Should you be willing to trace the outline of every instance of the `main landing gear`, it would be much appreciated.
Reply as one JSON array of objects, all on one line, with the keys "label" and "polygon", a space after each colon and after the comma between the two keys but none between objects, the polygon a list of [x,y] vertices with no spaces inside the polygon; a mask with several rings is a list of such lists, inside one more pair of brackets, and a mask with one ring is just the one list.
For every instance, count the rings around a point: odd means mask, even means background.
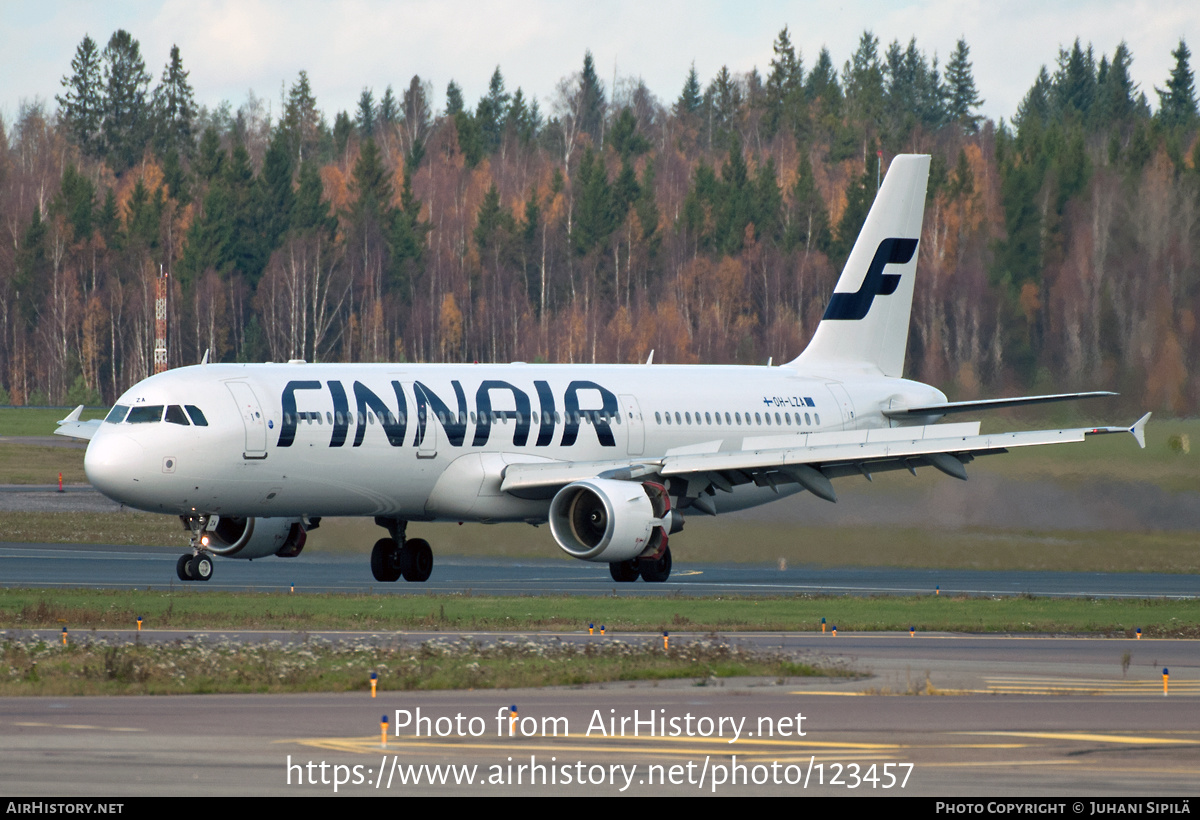
[{"label": "main landing gear", "polygon": [[381,582],[395,582],[401,577],[410,582],[425,582],[430,577],[433,566],[433,554],[428,542],[420,538],[407,539],[405,533],[407,522],[402,520],[376,517],[375,522],[389,531],[391,537],[379,539],[374,545],[371,556],[371,567],[374,578]]},{"label": "main landing gear", "polygon": [[181,555],[177,561],[176,568],[178,578],[182,581],[208,581],[213,575],[213,559],[205,550],[206,540],[205,532],[208,521],[208,516],[198,516],[193,519],[184,519],[185,526],[191,530],[191,544],[192,552]]},{"label": "main landing gear", "polygon": [[665,582],[669,577],[672,565],[670,549],[666,547],[659,559],[633,559],[609,564],[611,577],[617,582],[635,582],[639,576],[646,582]]}]

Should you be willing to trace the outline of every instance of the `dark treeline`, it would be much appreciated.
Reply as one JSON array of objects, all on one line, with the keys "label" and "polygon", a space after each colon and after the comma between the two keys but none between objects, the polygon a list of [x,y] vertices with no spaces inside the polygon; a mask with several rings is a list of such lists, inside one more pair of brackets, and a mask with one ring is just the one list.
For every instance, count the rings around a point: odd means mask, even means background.
[{"label": "dark treeline", "polygon": [[639,361],[653,349],[658,362],[781,362],[799,353],[818,320],[891,156],[905,151],[933,154],[907,374],[966,398],[986,392],[1104,388],[1121,390],[1130,406],[1193,414],[1198,407],[1200,153],[1196,97],[1188,47],[1180,41],[1171,74],[1148,93],[1130,80],[1131,54],[1123,42],[1109,56],[1077,41],[1040,72],[1009,122],[984,120],[966,41],[958,41],[944,65],[912,41],[884,46],[868,31],[839,69],[827,49],[807,60],[782,30],[766,69],[737,74],[724,66],[710,81],[683,70],[677,99],[660,101],[637,79],[622,78],[607,88],[589,55],[544,105],[494,72],[486,95],[472,106],[452,80],[438,112],[427,79],[363,91],[354,111],[326,116],[301,71],[275,111],[252,93],[242,107],[199,105],[177,47],[156,80],[130,33],[117,31],[104,48],[85,37],[64,75],[56,109],[28,102],[0,134],[0,403],[104,403],[150,372],[154,332],[154,281],[160,269],[170,276],[170,365],[211,361]]}]

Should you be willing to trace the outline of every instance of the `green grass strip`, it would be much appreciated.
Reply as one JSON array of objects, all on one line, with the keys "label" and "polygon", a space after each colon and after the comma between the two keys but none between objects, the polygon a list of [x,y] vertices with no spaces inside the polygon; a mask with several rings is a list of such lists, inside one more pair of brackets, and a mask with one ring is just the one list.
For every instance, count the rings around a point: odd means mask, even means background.
[{"label": "green grass strip", "polygon": [[1138,627],[1149,637],[1200,637],[1200,600],[1081,599],[1023,596],[995,598],[935,596],[888,597],[725,597],[433,596],[199,592],[191,591],[0,589],[0,628],[134,629],[140,615],[145,629],[225,630],[230,629],[394,631],[421,630],[513,632],[538,631],[582,632],[591,623],[607,626],[610,633],[675,631],[820,631],[822,619],[844,631],[939,631],[985,633],[1086,633],[1131,636]]}]

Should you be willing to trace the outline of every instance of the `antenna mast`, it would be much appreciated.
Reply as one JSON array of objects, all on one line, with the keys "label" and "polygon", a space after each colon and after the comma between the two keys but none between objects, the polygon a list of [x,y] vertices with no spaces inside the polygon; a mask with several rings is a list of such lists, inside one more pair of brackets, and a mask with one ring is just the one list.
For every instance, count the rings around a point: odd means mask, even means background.
[{"label": "antenna mast", "polygon": [[156,327],[156,334],[154,352],[154,373],[160,373],[168,370],[167,353],[167,309],[168,277],[164,272],[160,263],[160,271],[156,281],[156,300],[155,305]]}]

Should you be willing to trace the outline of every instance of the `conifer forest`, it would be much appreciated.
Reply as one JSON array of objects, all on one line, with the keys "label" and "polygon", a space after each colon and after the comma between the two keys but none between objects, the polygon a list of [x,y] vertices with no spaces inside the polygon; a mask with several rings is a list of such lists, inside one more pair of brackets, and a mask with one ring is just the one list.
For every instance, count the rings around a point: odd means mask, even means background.
[{"label": "conifer forest", "polygon": [[988,89],[975,87],[969,44],[960,39],[943,64],[914,40],[885,42],[865,31],[853,54],[803,53],[785,28],[776,37],[769,65],[706,76],[680,65],[677,98],[660,100],[635,76],[602,80],[590,54],[543,99],[508,85],[498,65],[481,100],[466,100],[457,82],[413,76],[382,88],[364,88],[353,112],[325,110],[303,71],[270,100],[251,94],[239,104],[195,99],[184,54],[146,55],[129,31],[80,42],[53,101],[25,101],[0,135],[0,404],[105,404],[153,370],[156,277],[169,277],[169,365],[209,361],[619,362],[702,363],[780,364],[800,353],[817,324],[891,157],[903,152],[933,155],[905,376],[940,386],[954,399],[1080,390],[1119,390],[1121,410],[1191,415],[1200,408],[1200,119],[1188,45],[1180,40],[1168,75],[1147,89],[1132,82],[1127,45],[1075,43],[1050,55],[1012,116],[993,122],[977,113]]}]

